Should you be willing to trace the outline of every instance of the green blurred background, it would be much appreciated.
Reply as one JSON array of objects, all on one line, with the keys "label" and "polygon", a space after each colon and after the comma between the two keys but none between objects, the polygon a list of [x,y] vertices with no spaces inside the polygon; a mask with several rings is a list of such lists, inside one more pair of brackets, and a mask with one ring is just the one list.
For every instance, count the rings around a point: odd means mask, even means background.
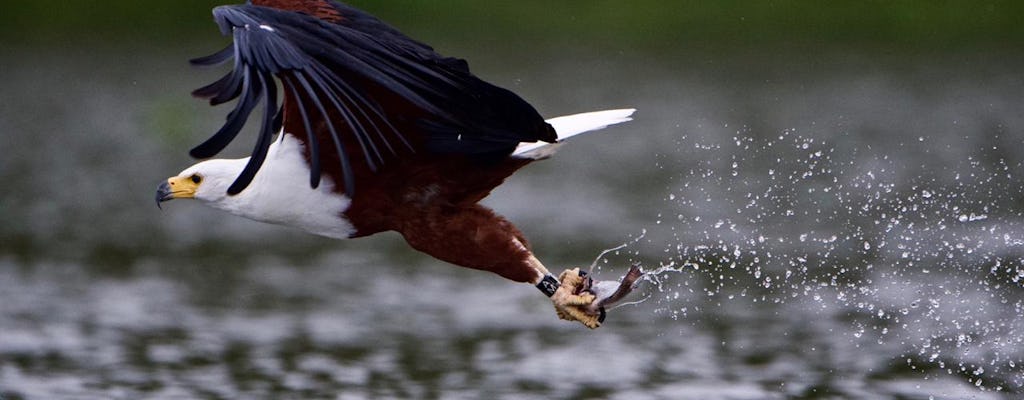
[{"label": "green blurred background", "polygon": [[[1024,14],[1024,2],[1000,0],[986,1],[844,1],[830,2],[785,0],[765,1],[681,1],[641,0],[628,2],[599,0],[489,2],[476,0],[400,1],[359,0],[348,3],[369,11],[415,36],[428,33],[433,40],[457,39],[482,44],[496,37],[513,34],[514,40],[529,43],[543,39],[652,50],[740,48],[762,46],[863,46],[896,49],[944,49],[970,47],[1018,46],[1024,38],[1021,19]],[[76,0],[63,2],[8,0],[4,4],[5,23],[0,26],[3,42],[27,45],[106,42],[115,47],[140,42],[171,44],[183,40],[208,40],[215,31],[209,16],[209,8],[227,2],[206,0],[157,1],[113,0],[97,1]]]}]

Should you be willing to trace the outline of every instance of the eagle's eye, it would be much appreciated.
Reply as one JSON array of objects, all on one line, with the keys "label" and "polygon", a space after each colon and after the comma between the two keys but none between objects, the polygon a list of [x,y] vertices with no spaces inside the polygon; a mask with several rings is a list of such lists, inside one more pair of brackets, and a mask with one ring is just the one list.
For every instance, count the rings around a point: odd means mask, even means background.
[{"label": "eagle's eye", "polygon": [[198,184],[202,182],[202,178],[201,176],[197,174],[193,174],[190,178],[193,183]]}]

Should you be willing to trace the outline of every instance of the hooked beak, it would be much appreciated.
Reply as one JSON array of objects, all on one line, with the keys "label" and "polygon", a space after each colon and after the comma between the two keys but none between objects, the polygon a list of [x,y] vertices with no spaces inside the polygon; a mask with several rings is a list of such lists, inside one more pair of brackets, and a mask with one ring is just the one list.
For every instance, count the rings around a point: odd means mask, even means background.
[{"label": "hooked beak", "polygon": [[169,184],[167,181],[165,181],[159,185],[157,189],[155,198],[158,208],[162,210],[161,203],[175,199],[174,198],[173,193]]},{"label": "hooked beak", "polygon": [[155,198],[158,208],[162,208],[161,203],[175,199],[188,198],[194,198],[199,184],[194,182],[189,178],[185,177],[172,177],[160,184],[157,189]]}]

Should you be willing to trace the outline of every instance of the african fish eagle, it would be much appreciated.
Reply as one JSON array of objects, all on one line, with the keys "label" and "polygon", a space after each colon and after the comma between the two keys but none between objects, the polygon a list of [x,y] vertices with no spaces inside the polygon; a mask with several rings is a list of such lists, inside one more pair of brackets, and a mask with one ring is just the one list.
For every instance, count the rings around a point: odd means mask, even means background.
[{"label": "african fish eagle", "polygon": [[[233,36],[233,43],[222,51],[191,61],[198,66],[217,66],[233,60],[233,68],[225,77],[192,93],[216,105],[238,99],[221,130],[189,153],[202,161],[160,184],[156,197],[158,204],[173,199],[196,199],[212,207],[255,220],[288,226],[331,238],[356,238],[386,231],[398,231],[413,248],[452,264],[495,273],[510,280],[534,284],[552,299],[559,317],[597,328],[601,317],[589,307],[596,296],[579,290],[581,273],[575,268],[555,278],[533,254],[523,234],[507,220],[478,203],[520,167],[550,155],[561,139],[630,120],[633,109],[602,111],[544,120],[530,104],[511,92],[475,77],[464,60],[441,56],[429,46],[408,37],[373,16],[344,4],[328,0],[250,0],[246,4],[217,7],[212,13],[223,34]],[[234,139],[260,102],[263,106],[262,123],[251,157],[241,159],[212,159]]]}]

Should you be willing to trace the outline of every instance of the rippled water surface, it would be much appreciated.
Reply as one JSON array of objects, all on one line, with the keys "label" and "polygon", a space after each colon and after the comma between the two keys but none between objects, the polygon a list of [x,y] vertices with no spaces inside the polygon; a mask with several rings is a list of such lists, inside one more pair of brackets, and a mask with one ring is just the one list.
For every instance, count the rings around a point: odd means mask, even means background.
[{"label": "rippled water surface", "polygon": [[172,202],[160,213],[151,202],[156,183],[190,164],[185,151],[218,127],[225,110],[212,110],[188,98],[187,91],[217,76],[189,70],[181,60],[190,55],[47,53],[7,50],[0,116],[5,130],[0,136],[0,182],[0,399],[443,398],[780,399],[1013,399],[1024,393],[1024,67],[1020,54],[995,53],[900,57],[849,54],[704,56],[683,60],[643,60],[629,55],[558,57],[509,65],[481,56],[479,73],[521,93],[548,116],[629,105],[640,109],[635,122],[571,142],[556,158],[527,168],[494,193],[487,203],[520,225],[551,269],[589,264],[602,249],[630,243],[598,264],[598,276],[615,279],[634,260],[653,272],[635,299],[642,302],[613,310],[605,326],[595,332],[557,320],[549,302],[529,286],[512,284],[485,273],[461,270],[409,250],[395,234],[340,243],[237,219],[186,202]]}]

